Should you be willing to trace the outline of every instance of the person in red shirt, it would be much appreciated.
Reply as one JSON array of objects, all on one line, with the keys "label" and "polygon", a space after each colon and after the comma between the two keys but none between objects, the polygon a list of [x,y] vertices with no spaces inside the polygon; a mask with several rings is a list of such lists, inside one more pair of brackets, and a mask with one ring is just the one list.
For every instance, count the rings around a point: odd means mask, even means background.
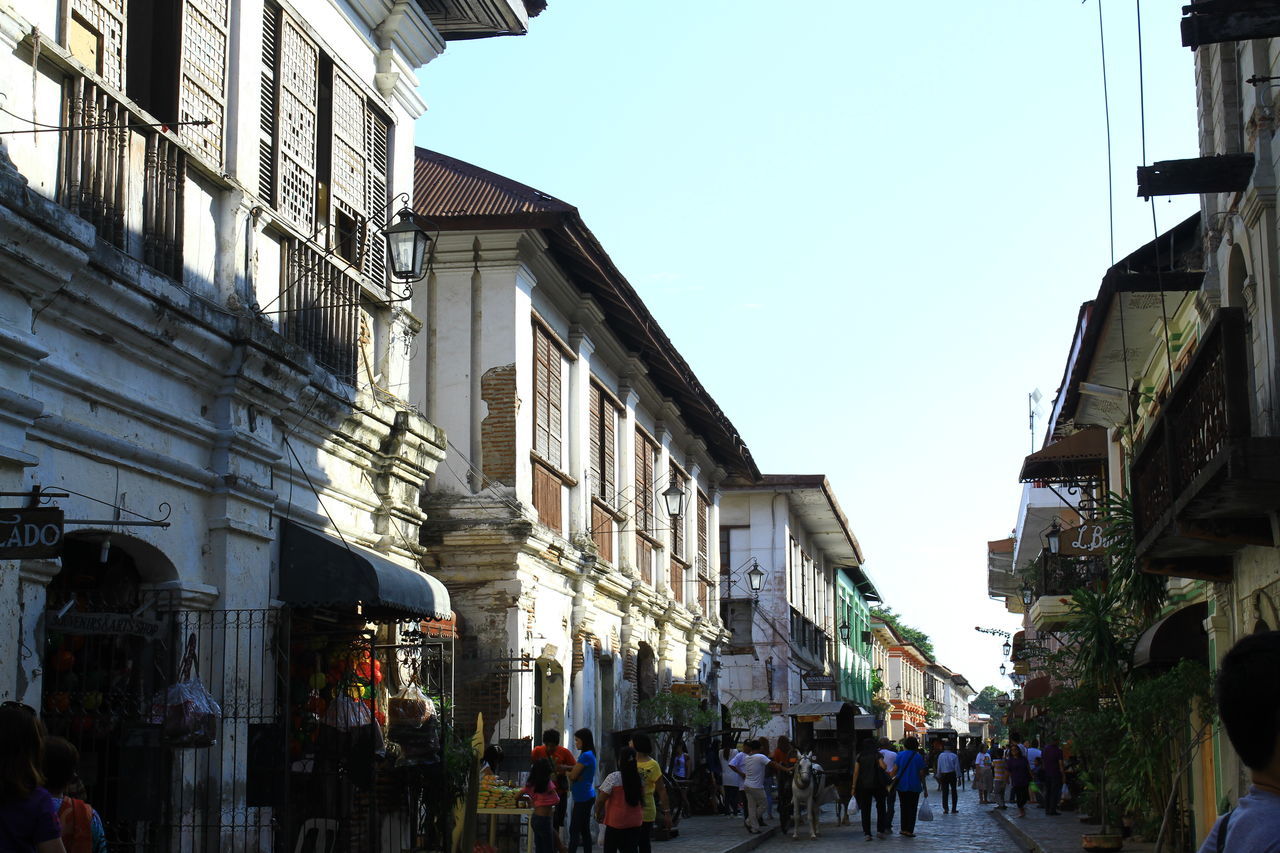
[{"label": "person in red shirt", "polygon": [[568,774],[577,762],[571,751],[562,746],[560,731],[548,730],[543,733],[542,744],[532,750],[531,757],[534,762],[543,759],[549,760],[554,768],[554,784],[560,798],[554,809],[553,821],[555,845],[558,853],[566,853],[567,848],[562,837],[562,831],[565,821],[569,787]]}]

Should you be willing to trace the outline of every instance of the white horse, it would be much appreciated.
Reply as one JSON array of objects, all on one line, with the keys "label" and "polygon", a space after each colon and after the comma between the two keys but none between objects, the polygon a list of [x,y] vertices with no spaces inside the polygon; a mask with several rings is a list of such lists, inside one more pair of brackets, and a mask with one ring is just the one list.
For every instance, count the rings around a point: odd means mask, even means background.
[{"label": "white horse", "polygon": [[811,839],[816,839],[818,835],[819,807],[819,797],[822,785],[822,769],[816,765],[811,752],[800,756],[792,776],[792,805],[793,809],[792,832],[793,840],[798,838],[802,810],[807,814]]}]

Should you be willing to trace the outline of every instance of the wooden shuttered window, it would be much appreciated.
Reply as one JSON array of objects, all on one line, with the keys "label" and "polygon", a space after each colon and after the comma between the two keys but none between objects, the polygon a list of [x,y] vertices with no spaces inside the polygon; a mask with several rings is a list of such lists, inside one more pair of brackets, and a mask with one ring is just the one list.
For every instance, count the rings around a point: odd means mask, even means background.
[{"label": "wooden shuttered window", "polygon": [[637,431],[635,435],[635,499],[634,503],[635,527],[637,533],[652,535],[654,524],[654,494],[655,462],[658,447],[649,437]]},{"label": "wooden shuttered window", "polygon": [[[685,525],[686,519],[683,514],[671,519],[672,541],[672,556],[686,562],[687,560]],[[689,489],[689,477],[682,471],[673,465],[671,469],[670,480],[675,484],[680,486],[687,494]],[[689,508],[685,507],[686,513]]]},{"label": "wooden shuttered window", "polygon": [[590,387],[589,464],[592,497],[612,506],[616,498],[616,457],[618,410],[603,390],[593,382]]},{"label": "wooden shuttered window", "polygon": [[534,432],[533,451],[544,461],[558,470],[562,470],[562,431],[563,423],[561,403],[562,385],[561,353],[556,343],[546,329],[535,323],[533,336],[534,350],[533,366],[534,374],[534,389],[533,422]]},{"label": "wooden shuttered window", "polygon": [[[320,50],[298,22],[269,1],[264,13],[259,146],[259,194],[302,233],[325,242],[353,273],[362,274],[379,286],[386,286],[385,239],[381,233],[390,185],[391,123],[371,102],[362,89]],[[318,234],[327,227],[326,237]]]},{"label": "wooden shuttered window", "polygon": [[277,126],[279,98],[277,89],[278,83],[282,10],[279,5],[268,0],[264,7],[262,50],[262,71],[260,80],[259,157],[258,194],[269,205],[276,206],[277,201],[276,190]]}]

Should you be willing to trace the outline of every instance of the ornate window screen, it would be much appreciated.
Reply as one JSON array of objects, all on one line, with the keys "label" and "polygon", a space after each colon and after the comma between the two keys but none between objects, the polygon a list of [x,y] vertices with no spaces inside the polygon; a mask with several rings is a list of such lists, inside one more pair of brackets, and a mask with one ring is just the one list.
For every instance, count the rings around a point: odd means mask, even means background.
[{"label": "ornate window screen", "polygon": [[541,326],[534,324],[534,452],[556,469],[560,469],[562,462],[561,359],[560,352],[548,333]]},{"label": "ornate window screen", "polygon": [[710,504],[709,498],[699,489],[697,496],[697,555],[696,562],[698,576],[704,580],[710,580],[709,555],[709,526]]},{"label": "ornate window screen", "polygon": [[226,101],[225,89],[227,44],[227,0],[185,0],[183,7],[178,114],[181,121],[211,120],[208,126],[184,125],[180,128],[181,139],[217,167],[223,164],[223,134],[225,125]]},{"label": "ornate window screen", "polygon": [[70,0],[69,9],[70,13],[79,17],[100,36],[101,77],[109,85],[120,91],[124,90],[125,45],[126,23],[124,0]]},{"label": "ornate window screen", "polygon": [[314,234],[316,214],[316,147],[318,120],[318,74],[319,50],[287,15],[282,17],[280,32],[280,55],[278,81],[278,174],[276,194],[280,211],[306,234]]}]

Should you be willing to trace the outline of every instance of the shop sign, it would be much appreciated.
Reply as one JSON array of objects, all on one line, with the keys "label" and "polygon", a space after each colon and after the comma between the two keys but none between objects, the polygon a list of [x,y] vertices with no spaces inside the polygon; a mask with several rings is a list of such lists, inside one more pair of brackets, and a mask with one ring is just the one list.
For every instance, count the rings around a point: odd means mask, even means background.
[{"label": "shop sign", "polygon": [[60,556],[63,548],[64,516],[60,508],[44,508],[6,509],[0,510],[0,559],[10,559]]},{"label": "shop sign", "polygon": [[1063,530],[1060,535],[1060,546],[1059,553],[1064,555],[1075,556],[1099,555],[1104,553],[1106,545],[1103,526],[1099,524],[1086,523],[1076,527]]},{"label": "shop sign", "polygon": [[802,672],[801,676],[806,688],[817,690],[832,690],[836,688],[836,679],[834,675],[826,674],[819,670],[811,670]]},{"label": "shop sign", "polygon": [[696,699],[701,699],[703,694],[703,685],[699,683],[673,683],[670,687],[671,694],[689,696]]},{"label": "shop sign", "polygon": [[71,611],[59,616],[55,611],[47,611],[46,630],[71,634],[85,634],[128,635],[146,638],[153,638],[160,632],[162,625],[159,621],[121,613],[88,613]]}]

